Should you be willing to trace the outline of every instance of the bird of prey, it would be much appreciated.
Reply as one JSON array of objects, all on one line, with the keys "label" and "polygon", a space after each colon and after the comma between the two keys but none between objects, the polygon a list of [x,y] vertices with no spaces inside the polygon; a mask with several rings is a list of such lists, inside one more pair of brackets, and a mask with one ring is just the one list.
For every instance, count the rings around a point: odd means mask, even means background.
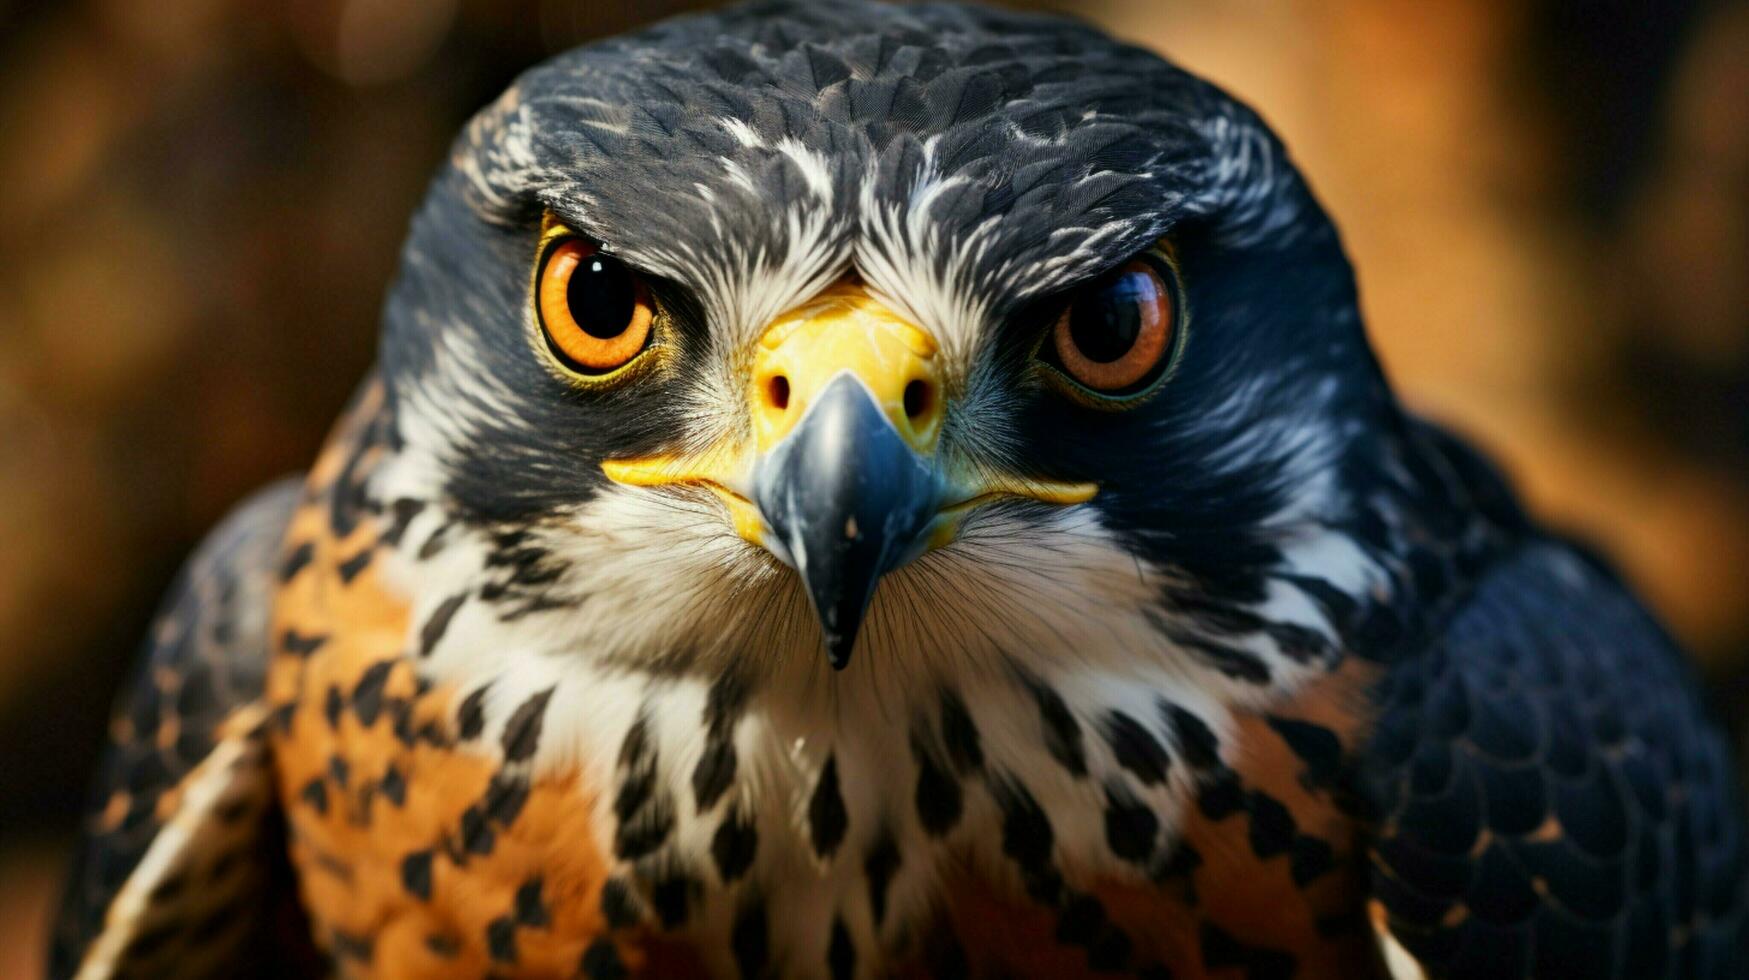
[{"label": "bird of prey", "polygon": [[306,477],[258,495],[215,531],[173,590],[116,720],[55,937],[56,976],[323,975],[395,977],[1725,977],[1745,963],[1745,826],[1731,759],[1678,649],[1598,559],[1532,522],[1479,454],[1400,407],[1369,350],[1339,235],[1278,140],[1250,108],[1158,57],[1072,22],[968,6],[788,1],[694,16],[572,51],[528,72],[465,128],[415,217],[383,315],[378,363]]}]

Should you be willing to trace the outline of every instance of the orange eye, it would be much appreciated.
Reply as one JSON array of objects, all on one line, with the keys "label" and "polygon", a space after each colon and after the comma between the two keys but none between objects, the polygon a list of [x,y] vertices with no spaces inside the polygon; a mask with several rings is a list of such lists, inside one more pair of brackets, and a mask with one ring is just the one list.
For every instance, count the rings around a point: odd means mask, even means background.
[{"label": "orange eye", "polygon": [[549,250],[539,277],[537,295],[538,317],[549,348],[567,366],[583,374],[605,374],[628,363],[645,349],[651,332],[653,309],[647,288],[622,262],[600,251],[596,245],[581,238],[569,238]]},{"label": "orange eye", "polygon": [[1052,328],[1053,351],[1065,374],[1097,395],[1131,395],[1162,372],[1171,349],[1175,327],[1172,295],[1156,266],[1144,259],[1135,259],[1079,290]]}]

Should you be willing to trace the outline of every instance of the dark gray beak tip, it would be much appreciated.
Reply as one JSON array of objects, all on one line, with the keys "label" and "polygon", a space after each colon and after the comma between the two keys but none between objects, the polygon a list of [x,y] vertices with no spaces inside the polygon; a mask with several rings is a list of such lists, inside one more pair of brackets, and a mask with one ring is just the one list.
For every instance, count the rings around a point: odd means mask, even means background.
[{"label": "dark gray beak tip", "polygon": [[843,671],[848,665],[855,642],[856,637],[853,633],[848,635],[838,635],[826,637],[826,649],[828,662],[835,671]]},{"label": "dark gray beak tip", "polygon": [[[855,646],[866,611],[871,602],[876,583],[872,574],[848,581],[843,574],[832,574],[833,570],[826,569],[807,577],[806,584],[820,624],[828,661],[835,670],[843,670],[848,664]],[[854,573],[856,569],[842,569],[836,571]]]},{"label": "dark gray beak tip", "polygon": [[763,461],[754,479],[754,500],[802,578],[823,631],[829,663],[837,670],[846,667],[879,578],[903,562],[935,514],[937,498],[933,469],[898,434],[861,383],[846,374],[831,382],[792,433]]}]

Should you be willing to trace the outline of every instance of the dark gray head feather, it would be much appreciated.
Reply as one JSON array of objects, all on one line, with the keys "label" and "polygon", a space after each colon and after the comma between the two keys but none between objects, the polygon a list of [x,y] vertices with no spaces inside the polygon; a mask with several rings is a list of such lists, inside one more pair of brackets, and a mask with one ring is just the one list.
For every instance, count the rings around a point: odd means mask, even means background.
[{"label": "dark gray head feather", "polygon": [[[477,120],[457,150],[472,199],[485,213],[513,219],[531,199],[566,215],[620,256],[699,289],[717,288],[747,261],[774,265],[807,248],[809,268],[838,269],[865,250],[905,249],[874,226],[923,218],[942,236],[930,255],[886,255],[893,263],[948,262],[955,244],[977,239],[978,251],[951,286],[982,299],[996,318],[1032,296],[1090,276],[1144,247],[1185,216],[1219,215],[1228,235],[1247,238],[1294,226],[1304,205],[1279,145],[1252,113],[1217,90],[1151,54],[1064,20],[946,4],[894,7],[861,2],[776,2],[683,19],[568,53],[524,75],[503,102]],[[791,205],[818,206],[825,231],[801,243],[787,217]],[[797,151],[825,161],[823,173],[808,174]]]}]

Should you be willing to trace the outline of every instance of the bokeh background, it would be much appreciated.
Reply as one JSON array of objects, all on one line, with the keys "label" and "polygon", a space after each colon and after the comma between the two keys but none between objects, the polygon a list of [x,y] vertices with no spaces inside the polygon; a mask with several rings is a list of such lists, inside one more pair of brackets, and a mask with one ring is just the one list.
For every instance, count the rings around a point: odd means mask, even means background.
[{"label": "bokeh background", "polygon": [[[563,48],[695,5],[671,0],[619,5],[585,0],[0,0],[0,977],[32,975],[48,907],[115,688],[164,584],[206,528],[254,485],[304,466],[373,353],[376,313],[408,216],[453,132],[521,69]],[[1255,103],[1282,133],[1341,225],[1358,268],[1372,335],[1399,389],[1412,405],[1463,430],[1502,460],[1540,514],[1603,545],[1697,655],[1720,710],[1742,732],[1749,682],[1749,3],[1715,0],[1094,0],[1074,12],[1174,57]]]}]

